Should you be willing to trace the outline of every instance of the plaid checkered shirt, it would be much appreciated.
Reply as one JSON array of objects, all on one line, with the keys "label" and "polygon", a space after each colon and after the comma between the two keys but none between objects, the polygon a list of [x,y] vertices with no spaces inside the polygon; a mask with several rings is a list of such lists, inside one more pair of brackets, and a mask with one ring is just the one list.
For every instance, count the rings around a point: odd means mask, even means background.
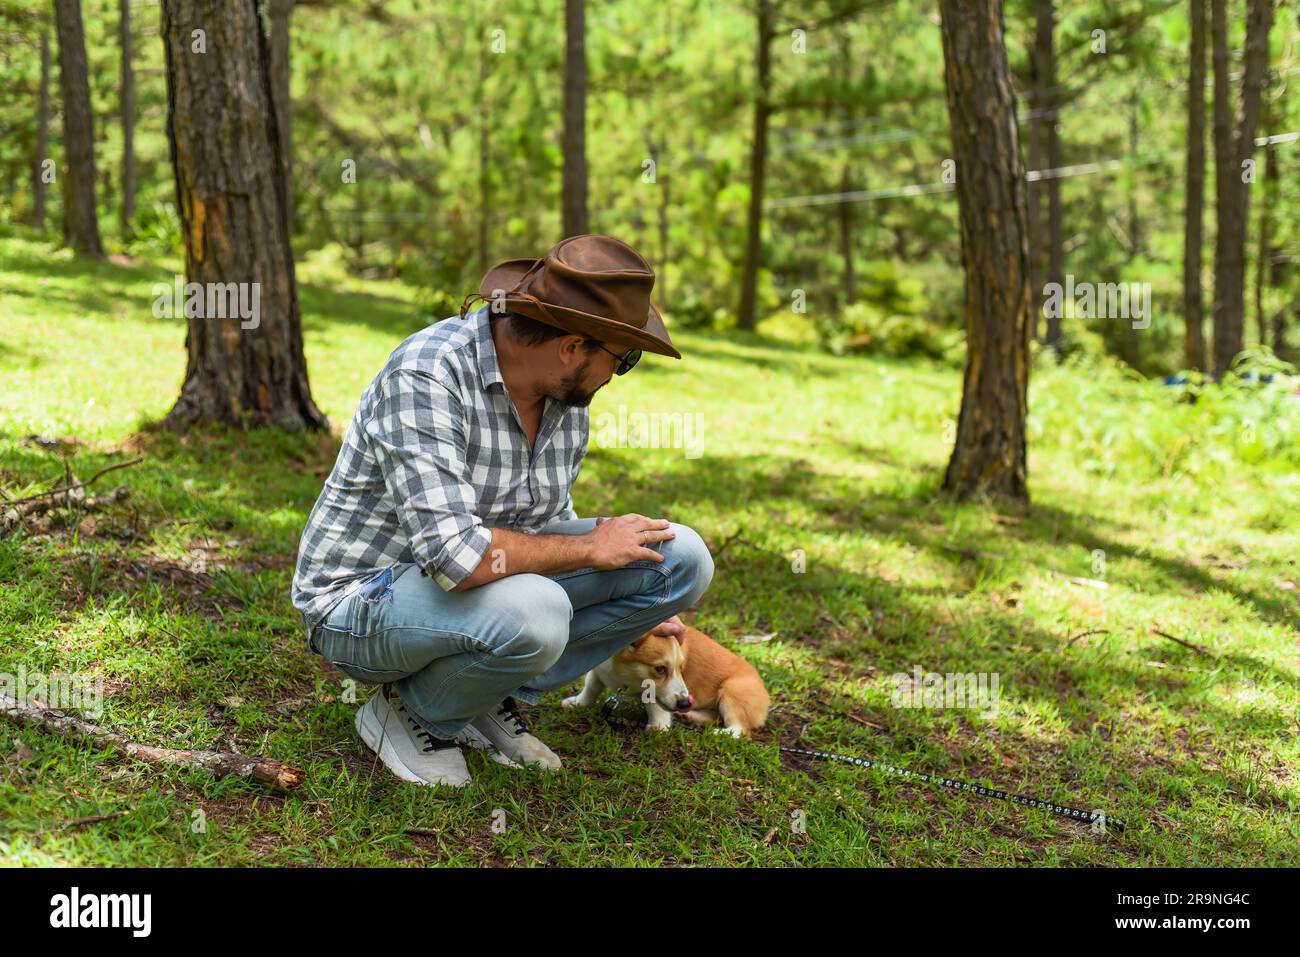
[{"label": "plaid checkered shirt", "polygon": [[389,565],[414,562],[444,589],[451,589],[474,570],[491,545],[490,525],[531,532],[554,519],[575,518],[570,491],[588,447],[589,410],[547,400],[533,450],[516,417],[498,363],[486,306],[466,317],[444,320],[412,335],[397,348],[364,393],[346,432],[338,458],[311,512],[300,544],[291,597],[310,635],[337,605]]}]

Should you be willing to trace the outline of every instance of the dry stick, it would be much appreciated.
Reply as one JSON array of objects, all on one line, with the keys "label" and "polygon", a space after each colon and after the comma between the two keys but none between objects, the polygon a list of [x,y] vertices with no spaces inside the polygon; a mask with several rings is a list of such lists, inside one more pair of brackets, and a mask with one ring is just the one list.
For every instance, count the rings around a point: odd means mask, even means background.
[{"label": "dry stick", "polygon": [[1066,647],[1070,647],[1077,641],[1085,637],[1100,634],[1111,634],[1110,630],[1106,629],[1094,629],[1092,630],[1084,631],[1070,639],[1067,643]]},{"label": "dry stick", "polygon": [[1183,639],[1167,633],[1161,630],[1152,628],[1152,632],[1161,637],[1165,638],[1204,656],[1210,657],[1214,657],[1213,653],[1203,647]]},{"label": "dry stick", "polygon": [[202,768],[220,779],[231,776],[241,777],[277,790],[287,791],[299,786],[305,777],[302,770],[270,758],[229,753],[156,747],[135,743],[118,734],[56,709],[32,707],[20,703],[10,694],[0,692],[0,715],[14,722],[25,726],[62,734],[101,750],[114,751],[149,763]]},{"label": "dry stick", "polygon": [[2,504],[10,507],[59,494],[67,494],[90,485],[103,475],[115,470],[136,465],[144,461],[144,457],[142,456],[131,460],[112,464],[100,470],[84,481],[74,483],[22,498],[7,501]]},{"label": "dry stick", "polygon": [[131,808],[114,812],[87,816],[74,819],[67,822],[63,825],[66,828],[73,828],[115,819],[128,815],[134,808]]}]

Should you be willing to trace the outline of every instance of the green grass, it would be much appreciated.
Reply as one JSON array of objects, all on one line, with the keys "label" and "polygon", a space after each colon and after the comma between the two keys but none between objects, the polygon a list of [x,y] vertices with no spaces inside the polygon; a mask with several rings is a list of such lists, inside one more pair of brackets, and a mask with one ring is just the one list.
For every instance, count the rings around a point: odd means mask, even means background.
[{"label": "green grass", "polygon": [[[715,583],[689,619],[756,663],[775,697],[770,724],[751,744],[679,727],[658,739],[607,728],[593,712],[563,712],[552,694],[529,717],[567,764],[563,774],[512,771],[471,755],[474,786],[448,795],[395,780],[356,741],[340,674],[308,652],[287,595],[297,538],[357,397],[394,346],[423,323],[409,291],[304,270],[302,295],[312,387],[337,434],[315,437],[231,431],[173,435],[151,428],[176,397],[185,365],[182,322],[152,318],[150,289],[177,265],[90,266],[28,239],[0,238],[0,489],[12,497],[37,491],[64,474],[58,456],[24,439],[29,433],[79,439],[72,465],[78,476],[137,452],[147,461],[101,480],[131,486],[127,504],[91,515],[61,512],[0,540],[0,672],[88,672],[106,681],[105,724],[142,743],[262,752],[307,769],[306,785],[291,797],[105,755],[45,734],[0,724],[0,862],[25,864],[1080,865],[1284,864],[1300,859],[1297,723],[1298,617],[1296,401],[1209,393],[1195,404],[1104,366],[1036,365],[1031,393],[1030,510],[954,504],[936,494],[961,390],[957,371],[943,366],[824,355],[784,341],[677,334],[685,361],[648,359],[597,397],[593,416],[627,410],[702,414],[704,454],[594,446],[574,495],[580,514],[638,511],[694,525],[718,553]],[[1131,830],[1103,835],[1043,813],[884,779],[868,771],[779,759],[776,741],[863,755],[1126,817]],[[1002,691],[999,712],[891,707],[892,674],[922,670],[997,673]],[[124,817],[69,829],[68,820],[124,810]],[[1155,628],[1205,649],[1205,655],[1153,633]],[[754,632],[776,632],[768,643],[737,643]],[[406,835],[408,826],[436,828],[435,837]]]}]

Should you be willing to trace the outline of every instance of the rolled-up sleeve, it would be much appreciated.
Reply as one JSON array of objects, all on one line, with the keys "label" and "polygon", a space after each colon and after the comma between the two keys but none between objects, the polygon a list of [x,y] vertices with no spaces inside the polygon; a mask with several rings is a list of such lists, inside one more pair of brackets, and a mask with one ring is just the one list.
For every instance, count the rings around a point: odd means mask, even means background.
[{"label": "rolled-up sleeve", "polygon": [[491,545],[492,535],[478,515],[478,497],[469,479],[465,413],[457,394],[431,377],[411,370],[395,370],[381,385],[369,417],[364,422],[365,433],[380,464],[416,563],[445,590],[451,590],[475,570]]}]

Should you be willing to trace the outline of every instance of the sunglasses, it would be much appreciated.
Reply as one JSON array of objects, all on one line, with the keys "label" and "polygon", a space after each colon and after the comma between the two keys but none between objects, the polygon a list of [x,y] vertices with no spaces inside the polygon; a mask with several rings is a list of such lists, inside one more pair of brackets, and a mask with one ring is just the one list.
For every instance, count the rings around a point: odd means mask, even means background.
[{"label": "sunglasses", "polygon": [[616,375],[621,376],[625,374],[633,368],[641,358],[642,350],[638,349],[634,349],[621,356],[604,347],[603,345],[598,345],[599,348],[619,360],[619,364],[615,371]]}]

